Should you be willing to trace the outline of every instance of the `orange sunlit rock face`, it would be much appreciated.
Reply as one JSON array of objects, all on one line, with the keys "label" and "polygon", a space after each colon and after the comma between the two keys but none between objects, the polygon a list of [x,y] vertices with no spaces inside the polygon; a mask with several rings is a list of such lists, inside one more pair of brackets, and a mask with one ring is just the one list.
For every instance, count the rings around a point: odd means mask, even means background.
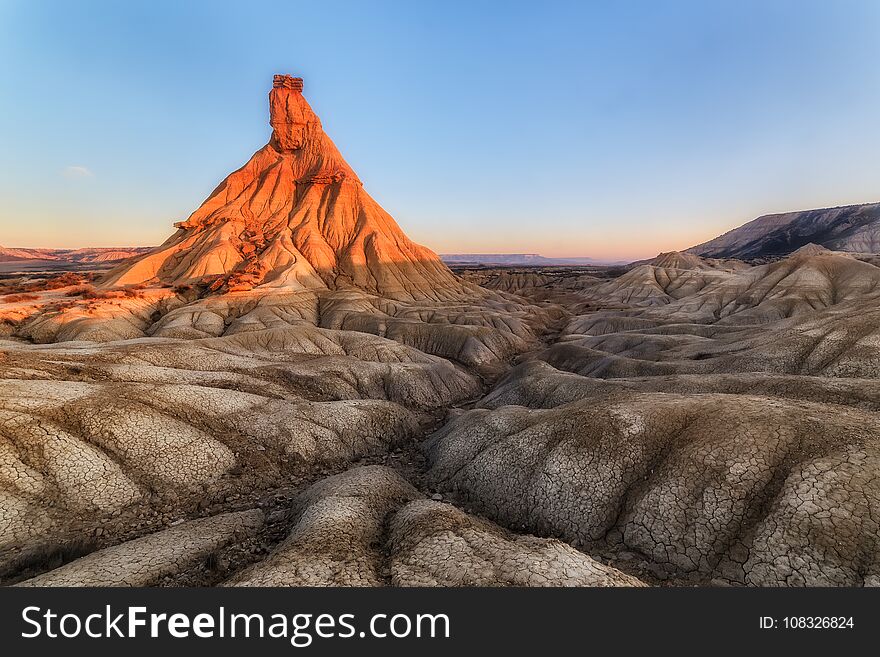
[{"label": "orange sunlit rock face", "polygon": [[238,292],[256,287],[317,289],[357,287],[390,299],[442,299],[458,297],[463,287],[433,252],[409,240],[391,216],[372,199],[322,127],[320,121],[302,94],[303,79],[277,74],[269,95],[271,138],[242,168],[230,174],[186,221],[176,224],[179,231],[152,253],[117,268],[104,283],[105,287],[152,282],[180,285],[219,275],[223,279],[217,288]]},{"label": "orange sunlit rock face", "polygon": [[293,151],[302,147],[308,136],[313,136],[321,131],[320,121],[302,97],[303,83],[302,79],[283,75],[276,75],[270,95],[270,124],[273,130],[271,145],[280,152]]}]

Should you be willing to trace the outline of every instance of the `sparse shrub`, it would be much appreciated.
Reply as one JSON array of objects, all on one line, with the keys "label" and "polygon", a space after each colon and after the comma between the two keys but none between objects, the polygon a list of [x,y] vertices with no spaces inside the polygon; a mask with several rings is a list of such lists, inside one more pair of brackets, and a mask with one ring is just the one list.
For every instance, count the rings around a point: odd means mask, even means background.
[{"label": "sparse shrub", "polygon": [[69,297],[74,297],[82,295],[86,299],[86,295],[90,295],[95,293],[95,288],[91,285],[81,285],[83,286],[78,286],[71,289],[65,295]]},{"label": "sparse shrub", "polygon": [[32,279],[28,278],[17,280],[14,282],[0,285],[0,295],[16,293],[27,293],[53,290],[74,285],[81,285],[89,282],[95,279],[96,275],[92,273],[81,274],[70,272],[54,276],[53,277]]},{"label": "sparse shrub", "polygon": [[62,312],[66,310],[75,306],[77,304],[73,301],[65,301],[61,302],[58,302],[45,306],[44,309],[47,312]]},{"label": "sparse shrub", "polygon": [[70,297],[80,297],[86,300],[98,300],[128,298],[142,298],[143,294],[139,289],[132,287],[112,289],[113,290],[97,290],[93,285],[83,285],[71,289],[66,295]]},{"label": "sparse shrub", "polygon": [[94,279],[94,274],[80,274],[68,272],[50,278],[45,280],[41,283],[34,283],[40,287],[36,289],[51,290],[85,283]]},{"label": "sparse shrub", "polygon": [[12,303],[29,301],[33,301],[39,299],[39,295],[24,293],[20,293],[18,294],[11,294],[4,297],[4,302],[8,303]]}]

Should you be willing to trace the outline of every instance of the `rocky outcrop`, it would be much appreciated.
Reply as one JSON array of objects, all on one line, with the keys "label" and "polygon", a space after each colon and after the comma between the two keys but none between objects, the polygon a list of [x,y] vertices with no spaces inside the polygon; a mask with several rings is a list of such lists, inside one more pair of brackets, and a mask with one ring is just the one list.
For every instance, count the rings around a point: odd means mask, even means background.
[{"label": "rocky outcrop", "polygon": [[190,284],[213,276],[213,290],[286,289],[326,290],[356,287],[386,298],[404,300],[457,298],[465,289],[433,252],[408,240],[396,223],[364,190],[360,181],[323,129],[320,121],[302,95],[302,79],[278,75],[269,96],[271,139],[239,170],[231,174],[187,220],[176,224],[179,231],[153,252],[114,270],[104,283],[105,287],[157,282],[172,285]]}]

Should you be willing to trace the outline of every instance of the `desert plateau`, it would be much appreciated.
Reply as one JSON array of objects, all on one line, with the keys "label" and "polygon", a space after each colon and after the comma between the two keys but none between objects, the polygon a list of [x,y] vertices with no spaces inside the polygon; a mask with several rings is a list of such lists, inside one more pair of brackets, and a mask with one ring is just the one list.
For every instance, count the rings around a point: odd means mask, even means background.
[{"label": "desert plateau", "polygon": [[557,262],[531,254],[496,263],[490,255],[441,257],[413,241],[365,189],[304,97],[302,78],[276,74],[269,95],[270,140],[235,171],[158,247],[70,250],[0,248],[0,584],[25,586],[880,586],[880,255],[880,203],[764,216],[711,241],[633,263]]}]

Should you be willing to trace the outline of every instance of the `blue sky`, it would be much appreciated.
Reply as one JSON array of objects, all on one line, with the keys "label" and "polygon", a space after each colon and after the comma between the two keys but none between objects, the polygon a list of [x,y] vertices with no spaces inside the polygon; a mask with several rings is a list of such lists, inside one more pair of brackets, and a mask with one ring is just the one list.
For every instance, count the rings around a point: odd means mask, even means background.
[{"label": "blue sky", "polygon": [[49,2],[0,0],[0,245],[64,247],[158,243],[209,194],[219,181],[268,140],[267,95],[274,72],[304,76],[306,96],[365,186],[413,238],[440,252],[528,252],[620,258],[641,257],[703,241],[763,213],[880,200],[880,1],[809,2],[452,2]]}]

